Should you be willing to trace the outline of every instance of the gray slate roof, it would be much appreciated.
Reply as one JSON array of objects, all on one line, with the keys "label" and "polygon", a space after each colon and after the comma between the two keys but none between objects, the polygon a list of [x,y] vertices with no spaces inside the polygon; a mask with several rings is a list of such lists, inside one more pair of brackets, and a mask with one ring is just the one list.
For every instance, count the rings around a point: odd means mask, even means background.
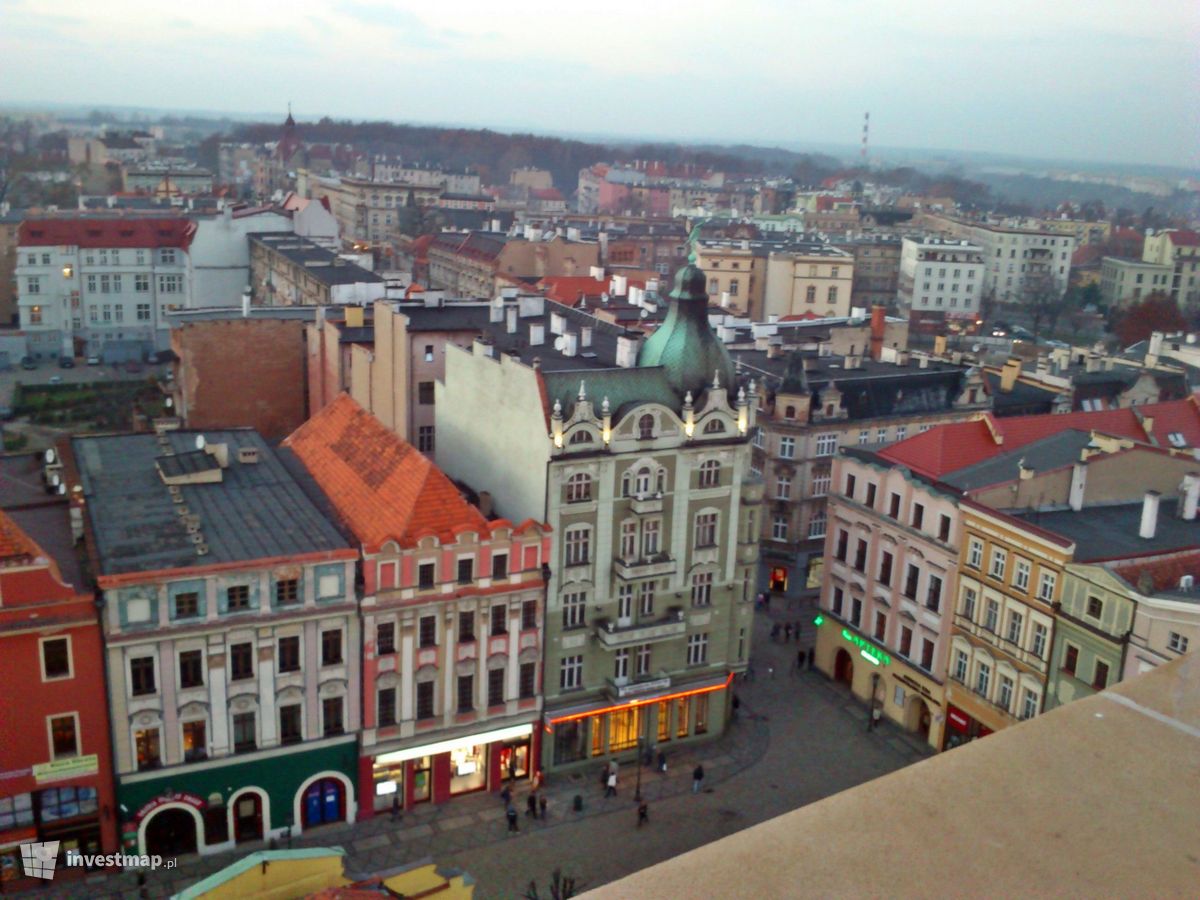
[{"label": "gray slate roof", "polygon": [[944,475],[940,479],[943,483],[965,490],[969,490],[1012,481],[1019,477],[1021,464],[1037,472],[1044,472],[1069,466],[1080,460],[1081,451],[1092,442],[1091,432],[1076,430],[1066,430],[1009,452],[1000,454],[975,464]]},{"label": "gray slate roof", "polygon": [[1145,556],[1187,549],[1200,548],[1200,521],[1187,521],[1176,517],[1176,500],[1163,499],[1159,509],[1155,537],[1150,539],[1139,538],[1139,528],[1143,506],[1142,502],[1103,506],[1087,506],[1081,511],[1028,512],[1019,514],[1019,518],[1071,540],[1076,544],[1075,561],[1084,562]]},{"label": "gray slate roof", "polygon": [[[208,444],[227,443],[230,460],[220,483],[180,485],[184,505],[197,517],[209,554],[199,556],[155,463],[165,454],[155,434],[135,434],[74,438],[72,445],[87,501],[87,513],[94,533],[101,575],[195,567],[343,549],[351,546],[307,496],[300,473],[289,472],[257,431],[241,429],[203,432]],[[177,458],[195,453],[198,431],[176,431],[165,435]],[[257,448],[260,462],[253,464],[237,462],[240,447]]]}]

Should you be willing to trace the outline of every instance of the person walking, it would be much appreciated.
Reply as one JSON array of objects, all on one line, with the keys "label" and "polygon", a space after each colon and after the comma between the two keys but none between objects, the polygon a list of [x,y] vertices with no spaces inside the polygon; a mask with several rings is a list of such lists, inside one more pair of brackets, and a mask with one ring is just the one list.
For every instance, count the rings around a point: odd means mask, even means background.
[{"label": "person walking", "polygon": [[638,807],[638,812],[637,827],[640,828],[644,824],[648,824],[648,804],[643,800]]},{"label": "person walking", "polygon": [[512,833],[519,832],[518,821],[518,815],[516,809],[511,802],[507,804],[506,815],[508,826],[508,832]]},{"label": "person walking", "polygon": [[784,628],[784,642],[787,643],[791,641],[792,631],[792,623],[785,623]]},{"label": "person walking", "polygon": [[617,792],[617,774],[615,770],[610,770],[607,779],[604,797],[615,797]]},{"label": "person walking", "polygon": [[704,770],[702,764],[698,764],[693,772],[693,786],[692,790],[694,794],[699,793],[704,777]]},{"label": "person walking", "polygon": [[548,801],[546,796],[543,794],[538,797],[539,811],[539,819],[545,820],[546,818]]},{"label": "person walking", "polygon": [[800,642],[801,634],[801,623],[798,621],[794,623],[794,630],[795,640],[798,644]]},{"label": "person walking", "polygon": [[657,755],[657,769],[661,774],[666,774],[667,770],[667,761],[666,754],[660,749]]},{"label": "person walking", "polygon": [[506,806],[510,804],[512,799],[512,791],[510,786],[506,784],[500,794],[500,798]]},{"label": "person walking", "polygon": [[527,796],[527,802],[526,817],[537,818],[537,797],[536,793],[532,792]]},{"label": "person walking", "polygon": [[534,773],[531,785],[531,789],[535,794],[539,791],[544,781],[544,776],[543,771],[539,770]]},{"label": "person walking", "polygon": [[801,648],[797,654],[797,665],[798,673],[802,673],[805,667],[806,652]]}]

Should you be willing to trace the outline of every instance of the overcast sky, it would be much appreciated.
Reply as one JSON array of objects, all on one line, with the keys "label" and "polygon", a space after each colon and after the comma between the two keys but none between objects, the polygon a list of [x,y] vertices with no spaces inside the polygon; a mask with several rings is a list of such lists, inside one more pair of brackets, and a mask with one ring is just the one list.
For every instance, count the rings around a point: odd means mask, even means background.
[{"label": "overcast sky", "polygon": [[485,125],[493,127],[764,143],[859,142],[863,111],[871,110],[873,144],[1182,165],[1200,165],[1200,2],[1196,0],[903,0],[615,0],[589,5],[553,0],[455,0],[450,3],[358,0],[207,0],[187,4],[171,0],[0,0],[0,102],[101,104],[283,113],[290,99],[298,117],[332,116]]}]

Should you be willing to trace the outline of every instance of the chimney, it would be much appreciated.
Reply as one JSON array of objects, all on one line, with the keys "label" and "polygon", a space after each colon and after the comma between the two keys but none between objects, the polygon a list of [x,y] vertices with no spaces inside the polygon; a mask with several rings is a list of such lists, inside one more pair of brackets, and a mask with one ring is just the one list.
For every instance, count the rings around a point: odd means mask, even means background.
[{"label": "chimney", "polygon": [[1069,505],[1072,510],[1078,512],[1083,508],[1086,490],[1087,468],[1083,462],[1076,462],[1073,467],[1071,477],[1069,492]]},{"label": "chimney", "polygon": [[1085,372],[1090,373],[1098,372],[1100,368],[1100,360],[1098,356],[1090,353],[1086,358],[1085,363]]},{"label": "chimney", "polygon": [[1015,356],[1010,356],[1005,363],[1001,371],[1000,388],[1001,392],[1008,393],[1012,391],[1021,372],[1022,362],[1020,358]]},{"label": "chimney", "polygon": [[935,356],[942,357],[946,355],[947,345],[946,335],[936,335],[934,341],[934,348],[933,352]]},{"label": "chimney", "polygon": [[616,363],[617,367],[632,368],[636,366],[638,343],[636,339],[628,336],[620,336],[617,338],[616,359]]},{"label": "chimney", "polygon": [[517,331],[518,309],[514,306],[510,306],[505,309],[506,319],[506,333],[514,335]]},{"label": "chimney", "polygon": [[532,347],[544,344],[545,334],[545,327],[543,323],[531,323],[529,327],[529,342]]},{"label": "chimney", "polygon": [[1144,498],[1139,533],[1139,537],[1149,540],[1154,538],[1156,531],[1158,512],[1161,496],[1158,491],[1147,491]]},{"label": "chimney", "polygon": [[1183,520],[1194,521],[1197,516],[1198,505],[1200,505],[1200,473],[1188,473],[1184,477],[1181,487],[1181,495],[1177,512]]},{"label": "chimney", "polygon": [[249,316],[251,303],[251,291],[248,285],[241,295],[242,311],[242,318],[248,318]]},{"label": "chimney", "polygon": [[[871,310],[870,331],[870,358],[877,361],[880,359],[880,354],[883,344],[886,326],[886,308],[881,305],[873,305]],[[944,352],[944,337],[942,339]]]}]

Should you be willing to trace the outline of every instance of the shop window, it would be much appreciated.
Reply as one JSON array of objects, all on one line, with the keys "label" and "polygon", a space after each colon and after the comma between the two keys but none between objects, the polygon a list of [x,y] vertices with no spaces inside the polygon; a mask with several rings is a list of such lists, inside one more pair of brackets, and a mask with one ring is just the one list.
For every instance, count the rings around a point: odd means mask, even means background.
[{"label": "shop window", "polygon": [[708,704],[709,696],[706,694],[699,694],[694,697],[694,734],[698,735],[707,733],[708,729]]},{"label": "shop window", "polygon": [[613,710],[609,715],[610,733],[609,748],[611,752],[617,752],[636,747],[641,729],[641,707]]},{"label": "shop window", "polygon": [[98,809],[97,789],[90,787],[61,787],[38,791],[38,803],[41,821],[46,822],[72,818],[96,813]]},{"label": "shop window", "polygon": [[486,763],[487,745],[475,745],[450,751],[451,766],[450,795],[457,795],[483,789],[486,785],[487,769]]},{"label": "shop window", "polygon": [[559,723],[554,726],[554,755],[555,763],[559,765],[578,761],[586,758],[588,742],[587,721],[582,719],[578,719]]},{"label": "shop window", "polygon": [[6,830],[18,827],[29,826],[34,823],[32,796],[29,792],[13,796],[0,798],[0,830]]},{"label": "shop window", "polygon": [[680,738],[687,738],[690,732],[690,706],[688,697],[678,697],[675,702],[675,726],[676,736]]}]

